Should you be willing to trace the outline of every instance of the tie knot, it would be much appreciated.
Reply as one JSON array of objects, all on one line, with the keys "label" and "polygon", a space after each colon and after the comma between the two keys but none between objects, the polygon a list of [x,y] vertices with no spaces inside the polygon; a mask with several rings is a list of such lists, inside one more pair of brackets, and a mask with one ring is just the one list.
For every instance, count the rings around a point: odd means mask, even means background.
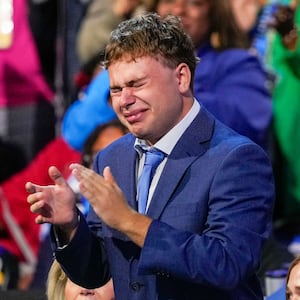
[{"label": "tie knot", "polygon": [[150,150],[145,152],[145,165],[150,165],[154,168],[158,168],[156,167],[161,163],[164,158],[164,153],[157,149],[152,149]]}]

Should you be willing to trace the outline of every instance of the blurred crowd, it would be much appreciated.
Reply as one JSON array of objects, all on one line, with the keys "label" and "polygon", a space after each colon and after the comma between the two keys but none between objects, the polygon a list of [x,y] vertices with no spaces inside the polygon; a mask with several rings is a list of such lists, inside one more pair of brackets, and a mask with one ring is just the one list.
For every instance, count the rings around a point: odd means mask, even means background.
[{"label": "blurred crowd", "polygon": [[[116,116],[110,105],[108,76],[101,63],[105,58],[104,48],[111,32],[121,21],[149,11],[154,11],[163,16],[174,13],[182,19],[184,28],[191,37],[195,47],[195,53],[199,59],[194,78],[194,92],[197,100],[225,124],[256,142],[270,155],[274,170],[276,193],[273,221],[274,233],[266,247],[262,260],[262,276],[267,269],[277,267],[286,262],[290,262],[295,254],[289,251],[288,245],[300,231],[300,134],[298,128],[300,120],[300,52],[299,39],[300,11],[297,0],[189,0],[183,1],[153,0],[0,0],[0,262],[0,289],[5,290],[37,290],[46,291],[47,275],[52,263],[52,258],[48,235],[48,227],[37,225],[26,201],[25,183],[29,180],[43,185],[52,184],[47,171],[50,165],[57,165],[71,184],[73,179],[67,166],[73,162],[81,162],[90,167],[95,152],[103,148],[112,141],[113,133],[103,131],[103,126],[115,124]],[[84,209],[86,202],[78,195],[78,204]],[[99,134],[106,140],[97,145],[96,141]]]}]

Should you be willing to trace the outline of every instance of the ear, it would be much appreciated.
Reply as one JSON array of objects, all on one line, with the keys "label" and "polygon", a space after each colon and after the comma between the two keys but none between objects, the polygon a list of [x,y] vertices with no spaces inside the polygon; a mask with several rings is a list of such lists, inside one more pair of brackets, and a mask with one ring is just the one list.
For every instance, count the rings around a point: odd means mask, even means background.
[{"label": "ear", "polygon": [[181,93],[184,94],[188,91],[190,90],[191,78],[191,72],[187,64],[183,63],[182,63],[178,65],[176,69],[176,75],[178,79],[178,86]]}]

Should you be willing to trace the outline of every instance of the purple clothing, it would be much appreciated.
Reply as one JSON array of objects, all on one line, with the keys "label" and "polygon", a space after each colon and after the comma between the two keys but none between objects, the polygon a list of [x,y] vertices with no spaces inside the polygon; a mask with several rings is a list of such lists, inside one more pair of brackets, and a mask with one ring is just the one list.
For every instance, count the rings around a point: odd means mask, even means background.
[{"label": "purple clothing", "polygon": [[198,50],[197,56],[201,59],[195,71],[194,89],[195,97],[216,117],[221,121],[239,133],[248,137],[265,149],[267,149],[269,130],[272,117],[272,107],[271,96],[267,89],[266,80],[266,74],[262,66],[259,61],[258,57],[243,49],[232,49],[221,51],[217,51],[208,45]]}]

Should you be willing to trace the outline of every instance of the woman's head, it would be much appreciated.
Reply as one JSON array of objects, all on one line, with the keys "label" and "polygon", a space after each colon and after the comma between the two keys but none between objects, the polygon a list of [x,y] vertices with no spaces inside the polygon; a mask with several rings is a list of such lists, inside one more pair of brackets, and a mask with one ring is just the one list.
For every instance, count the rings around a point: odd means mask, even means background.
[{"label": "woman's head", "polygon": [[300,256],[299,256],[292,261],[289,267],[289,268],[286,281],[286,300],[295,300],[300,299]]},{"label": "woman's head", "polygon": [[190,36],[192,40],[196,47],[200,46],[202,43],[208,39],[211,29],[210,13],[211,11],[211,1],[209,0],[159,0],[157,4],[157,10],[158,14],[164,17],[168,15],[174,15],[180,17],[183,24],[184,29]]},{"label": "woman's head", "polygon": [[197,48],[207,42],[212,42],[214,47],[221,50],[223,49],[240,47],[243,48],[248,47],[249,44],[247,36],[240,30],[235,21],[232,11],[230,0],[158,0],[156,10],[162,17],[171,14],[179,17],[182,21],[184,29],[191,37],[196,48]]},{"label": "woman's head", "polygon": [[111,143],[122,136],[128,132],[128,129],[117,119],[106,123],[98,125],[89,136],[85,142],[83,147],[82,156],[82,164],[87,167],[91,167],[93,163],[93,159],[97,152],[103,149]]},{"label": "woman's head", "polygon": [[65,300],[65,298],[64,293],[67,280],[67,277],[56,260],[54,260],[49,272],[48,276],[47,287],[47,296],[48,300]]},{"label": "woman's head", "polygon": [[66,283],[65,290],[65,300],[114,300],[114,294],[112,281],[111,279],[108,283],[103,286],[99,288],[93,289],[86,289],[74,283],[69,279],[68,279]]},{"label": "woman's head", "polygon": [[48,276],[47,289],[47,296],[48,300],[81,300],[85,299],[90,300],[114,300],[114,294],[112,280],[103,286],[99,288],[93,289],[86,289],[72,282],[66,275],[59,264],[56,260],[54,260],[49,272]]}]

